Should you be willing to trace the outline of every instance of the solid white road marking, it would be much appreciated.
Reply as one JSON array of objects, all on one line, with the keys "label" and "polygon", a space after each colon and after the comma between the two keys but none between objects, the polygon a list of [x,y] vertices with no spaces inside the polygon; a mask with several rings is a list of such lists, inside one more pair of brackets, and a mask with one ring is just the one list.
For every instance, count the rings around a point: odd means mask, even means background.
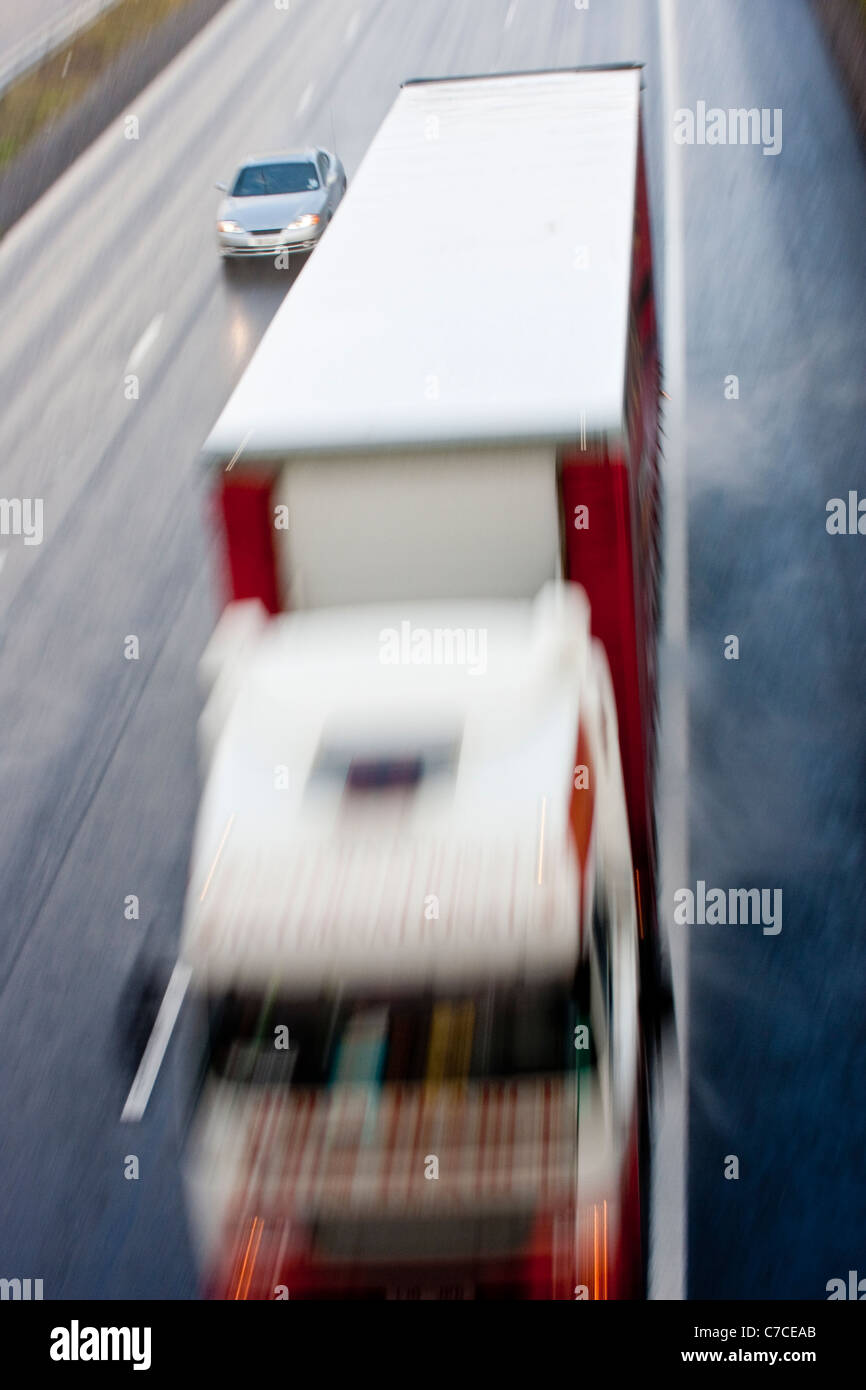
[{"label": "solid white road marking", "polygon": [[660,0],[659,15],[663,105],[664,249],[664,299],[662,362],[668,403],[664,413],[664,629],[661,635],[659,708],[661,713],[659,783],[660,873],[660,931],[669,944],[679,1055],[679,1076],[664,1076],[653,1157],[654,1183],[652,1257],[650,1297],[683,1300],[686,1292],[686,1200],[688,1060],[688,942],[684,933],[670,934],[666,909],[676,889],[688,883],[688,631],[687,498],[685,442],[685,305],[681,149],[671,138],[679,73],[674,0]]},{"label": "solid white road marking", "polygon": [[126,1101],[121,1116],[121,1122],[136,1122],[142,1119],[173,1031],[191,976],[191,968],[179,962],[174,968],[150,1037],[133,1084]]},{"label": "solid white road marking", "polygon": [[296,115],[301,115],[306,109],[310,103],[315,87],[315,82],[310,82],[304,91],[301,97],[296,110]]},{"label": "solid white road marking", "polygon": [[129,356],[126,366],[126,372],[134,371],[144,358],[156,340],[161,330],[165,315],[162,313],[158,313],[144,331],[132,350]]},{"label": "solid white road marking", "polygon": [[509,7],[504,20],[504,27],[506,30],[510,28],[515,17],[518,6],[518,0],[511,0]]},{"label": "solid white road marking", "polygon": [[346,28],[344,39],[345,43],[351,43],[357,33],[360,23],[360,12],[355,12],[350,18]]}]

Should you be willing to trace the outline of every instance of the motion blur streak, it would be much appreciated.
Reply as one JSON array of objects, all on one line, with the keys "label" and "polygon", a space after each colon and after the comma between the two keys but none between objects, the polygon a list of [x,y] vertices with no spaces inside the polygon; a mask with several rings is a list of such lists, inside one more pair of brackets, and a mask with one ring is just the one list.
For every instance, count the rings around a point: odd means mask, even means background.
[{"label": "motion blur streak", "polygon": [[246,1300],[252,1279],[259,1248],[261,1242],[264,1223],[261,1219],[255,1218],[252,1223],[249,1239],[243,1258],[243,1263],[235,1285],[235,1290],[232,1296],[235,1300]]}]

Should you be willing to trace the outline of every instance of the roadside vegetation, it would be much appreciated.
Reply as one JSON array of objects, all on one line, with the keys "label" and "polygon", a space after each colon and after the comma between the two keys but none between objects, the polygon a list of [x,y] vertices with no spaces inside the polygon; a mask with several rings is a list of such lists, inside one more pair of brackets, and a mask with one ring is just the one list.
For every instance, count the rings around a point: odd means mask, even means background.
[{"label": "roadside vegetation", "polygon": [[118,4],[72,38],[67,45],[16,81],[0,98],[0,171],[10,164],[35,136],[47,129],[84,97],[116,60],[131,46],[146,38],[150,31],[171,15],[193,4],[196,0],[121,0]]}]

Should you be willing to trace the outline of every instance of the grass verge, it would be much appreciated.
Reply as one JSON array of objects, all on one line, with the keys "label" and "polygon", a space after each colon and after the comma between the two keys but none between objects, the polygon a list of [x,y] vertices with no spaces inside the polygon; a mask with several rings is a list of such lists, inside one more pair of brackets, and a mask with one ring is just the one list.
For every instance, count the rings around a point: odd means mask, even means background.
[{"label": "grass verge", "polygon": [[196,0],[120,0],[119,4],[72,38],[62,49],[15,82],[0,98],[0,171],[15,160],[33,139],[51,126],[82,99],[129,45],[145,39],[154,27],[193,4]]}]

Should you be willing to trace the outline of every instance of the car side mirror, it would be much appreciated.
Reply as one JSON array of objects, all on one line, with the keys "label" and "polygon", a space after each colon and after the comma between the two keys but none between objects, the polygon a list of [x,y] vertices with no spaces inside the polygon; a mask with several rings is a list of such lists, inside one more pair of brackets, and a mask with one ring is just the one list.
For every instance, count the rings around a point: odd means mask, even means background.
[{"label": "car side mirror", "polygon": [[223,182],[217,182],[214,187],[219,191],[223,192],[227,192],[227,184]]}]

